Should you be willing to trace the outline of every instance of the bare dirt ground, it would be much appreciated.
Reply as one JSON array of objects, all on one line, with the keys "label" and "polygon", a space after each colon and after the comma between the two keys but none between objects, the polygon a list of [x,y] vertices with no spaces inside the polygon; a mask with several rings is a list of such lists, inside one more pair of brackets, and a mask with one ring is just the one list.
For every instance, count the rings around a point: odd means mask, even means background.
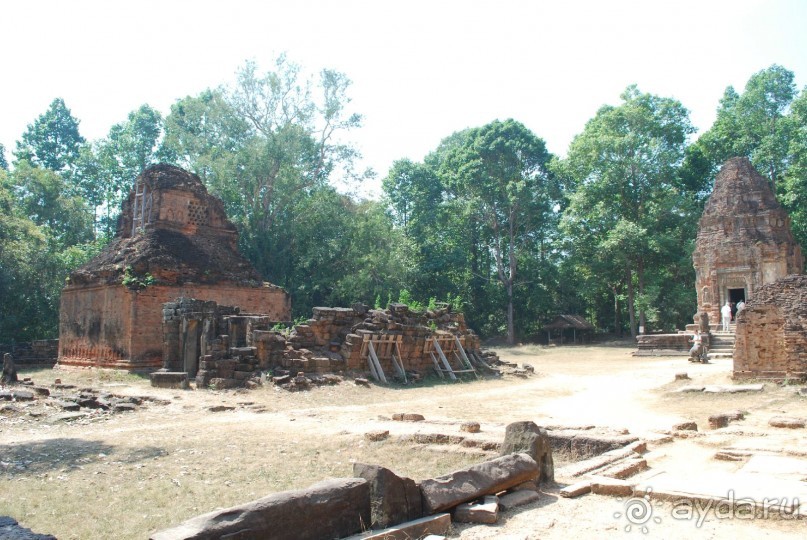
[{"label": "bare dirt ground", "polygon": [[[185,391],[150,388],[147,379],[95,370],[69,371],[37,370],[23,374],[45,387],[56,379],[117,394],[157,397],[167,403],[146,402],[134,412],[113,414],[98,412],[71,422],[53,422],[53,412],[39,402],[14,404],[0,413],[0,515],[11,515],[24,526],[65,539],[147,538],[149,534],[210,510],[242,503],[277,491],[304,487],[325,478],[351,476],[353,461],[381,464],[415,480],[439,475],[495,455],[478,449],[400,441],[401,434],[459,434],[459,423],[470,420],[481,422],[480,440],[501,441],[506,423],[528,419],[545,426],[593,426],[625,430],[651,440],[646,458],[651,469],[640,476],[644,483],[687,482],[701,490],[767,489],[777,497],[807,496],[807,431],[771,428],[767,420],[776,415],[807,417],[807,398],[797,395],[797,387],[766,383],[764,392],[736,394],[675,393],[686,384],[730,384],[731,363],[689,364],[684,357],[632,357],[633,347],[616,346],[522,347],[498,349],[502,359],[534,365],[536,374],[527,379],[510,378],[453,383],[433,382],[414,387],[366,388],[348,382],[293,394],[270,386],[251,391]],[[558,485],[545,488],[540,501],[504,513],[497,525],[454,525],[451,538],[557,539],[643,536],[649,538],[804,538],[804,522],[773,514],[766,520],[706,511],[686,519],[674,514],[673,503],[654,502],[646,533],[624,516],[626,501],[593,494],[570,500],[558,497],[558,489],[573,480],[558,477]],[[676,421],[696,420],[701,435],[665,443],[658,440]],[[746,418],[720,430],[708,430],[707,416],[737,409],[748,411]],[[713,456],[725,448],[754,455],[742,461],[718,461]],[[426,422],[393,422],[389,418],[400,411],[424,414]],[[363,434],[381,429],[392,433],[385,441],[369,442]],[[688,371],[691,381],[674,381],[675,373]],[[557,467],[574,457],[556,456]],[[779,459],[773,465],[753,459]]]}]

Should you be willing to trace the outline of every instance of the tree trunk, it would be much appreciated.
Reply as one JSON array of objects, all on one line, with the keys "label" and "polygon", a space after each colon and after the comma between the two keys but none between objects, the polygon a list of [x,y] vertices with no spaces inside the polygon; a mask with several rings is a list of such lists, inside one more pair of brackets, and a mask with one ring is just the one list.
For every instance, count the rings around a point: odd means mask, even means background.
[{"label": "tree trunk", "polygon": [[621,337],[622,337],[622,333],[619,303],[618,290],[616,286],[612,286],[612,290],[614,301],[614,333]]},{"label": "tree trunk", "polygon": [[[640,257],[638,261],[637,273],[638,279],[638,291],[640,295],[644,295],[644,264],[643,257]],[[642,331],[642,333],[646,332],[646,315],[645,311],[642,306],[639,311],[639,326]],[[644,302],[641,303],[644,305]]]},{"label": "tree trunk", "polygon": [[635,293],[632,278],[632,271],[629,266],[626,270],[626,274],[628,291],[628,306],[630,326],[631,337],[635,338],[637,336],[636,327],[635,298]]},{"label": "tree trunk", "polygon": [[511,278],[507,283],[508,304],[507,311],[507,341],[508,345],[515,345],[514,320],[513,295],[513,281]]}]

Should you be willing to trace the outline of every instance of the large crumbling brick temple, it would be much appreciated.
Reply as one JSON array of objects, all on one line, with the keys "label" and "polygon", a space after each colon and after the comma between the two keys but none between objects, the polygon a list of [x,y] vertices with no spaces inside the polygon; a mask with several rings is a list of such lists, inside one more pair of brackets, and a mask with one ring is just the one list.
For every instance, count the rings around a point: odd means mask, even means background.
[{"label": "large crumbling brick temple", "polygon": [[733,303],[750,300],[761,286],[771,283],[789,274],[800,274],[803,270],[802,253],[791,232],[789,218],[777,201],[768,181],[756,171],[748,158],[736,157],[726,161],[715,180],[714,187],[700,220],[693,261],[695,267],[698,311],[707,313],[713,326],[720,321],[720,308],[727,301]]},{"label": "large crumbling brick temple", "polygon": [[259,313],[273,321],[288,321],[290,317],[289,295],[281,288],[266,282],[237,249],[238,234],[234,224],[227,219],[222,202],[209,194],[198,176],[173,166],[161,164],[147,168],[136,180],[134,187],[123,205],[115,238],[94,259],[71,273],[61,298],[60,321],[59,366],[95,366],[142,370],[163,367],[163,304],[184,297],[238,306],[242,313]]}]

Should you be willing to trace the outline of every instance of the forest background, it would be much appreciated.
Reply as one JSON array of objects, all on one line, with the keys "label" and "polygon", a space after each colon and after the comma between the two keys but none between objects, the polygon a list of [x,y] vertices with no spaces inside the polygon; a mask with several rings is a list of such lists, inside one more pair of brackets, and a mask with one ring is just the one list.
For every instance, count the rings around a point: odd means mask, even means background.
[{"label": "forest background", "polygon": [[688,110],[675,98],[649,94],[634,86],[626,87],[617,105],[603,105],[573,139],[564,157],[551,155],[542,138],[515,119],[499,119],[449,134],[420,162],[401,158],[382,174],[383,196],[377,200],[358,197],[359,187],[376,173],[358,169],[360,154],[343,134],[361,129],[362,119],[351,102],[349,76],[326,68],[313,77],[283,54],[268,71],[249,61],[240,68],[235,81],[176,101],[166,116],[144,103],[99,140],[85,140],[67,104],[59,97],[29,125],[12,150],[0,149],[0,343],[57,336],[59,295],[68,273],[93,256],[114,236],[119,208],[142,169],[156,162],[174,163],[199,175],[212,193],[221,198],[240,232],[240,249],[267,280],[282,286],[291,293],[294,317],[306,317],[316,305],[349,305],[357,301],[380,307],[399,300],[421,308],[442,300],[464,311],[469,324],[484,337],[505,336],[509,342],[531,338],[558,313],[581,314],[603,332],[635,335],[642,326],[648,331],[670,331],[691,321],[695,310],[694,272],[691,259],[700,214],[719,166],[731,156],[747,156],[768,180],[791,217],[794,234],[803,246],[807,238],[807,89],[797,89],[793,72],[776,64],[751,75],[743,89],[726,88],[713,125],[695,140]]}]

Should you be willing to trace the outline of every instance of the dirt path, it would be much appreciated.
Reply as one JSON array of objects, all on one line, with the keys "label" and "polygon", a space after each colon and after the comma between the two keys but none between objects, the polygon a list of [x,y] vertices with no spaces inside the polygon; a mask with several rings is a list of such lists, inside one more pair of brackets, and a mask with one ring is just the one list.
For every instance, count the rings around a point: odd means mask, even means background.
[{"label": "dirt path", "polygon": [[[676,372],[688,371],[691,384],[730,384],[730,363],[691,365],[683,358],[632,357],[632,347],[523,347],[499,350],[503,359],[532,364],[537,374],[527,379],[486,380],[405,388],[364,388],[348,383],[293,394],[270,387],[250,392],[173,391],[150,388],[144,380],[86,372],[34,372],[35,382],[49,385],[54,378],[124,394],[149,395],[169,401],[166,405],[148,404],[133,413],[95,416],[66,425],[28,416],[26,409],[0,413],[0,510],[36,531],[53,533],[60,538],[139,538],[213,508],[240,503],[276,491],[306,486],[325,477],[350,476],[353,461],[378,463],[417,479],[435,476],[485,458],[477,453],[401,442],[394,436],[416,433],[458,433],[459,422],[473,420],[482,423],[482,436],[499,441],[506,423],[530,418],[540,425],[569,426],[591,425],[626,430],[641,436],[667,431],[675,422],[694,419],[704,431],[708,415],[742,407],[751,414],[720,432],[652,447],[647,457],[653,474],[700,477],[704,472],[737,473],[742,463],[715,461],[714,453],[723,447],[764,447],[770,451],[805,448],[804,430],[783,432],[769,427],[766,420],[779,413],[807,417],[807,403],[790,389],[769,385],[760,394],[681,394],[673,391],[688,382],[673,382]],[[613,517],[624,504],[614,498],[591,495],[572,500],[558,498],[556,488],[535,504],[506,513],[497,526],[456,527],[452,536],[463,538],[558,538],[624,535],[625,520]],[[754,521],[708,518],[699,526],[669,517],[671,509],[661,505],[647,538],[678,538],[688,535],[707,538],[803,537],[803,524],[781,519]],[[428,419],[423,423],[392,422],[389,418],[397,412],[418,412]],[[393,436],[383,442],[368,442],[362,435],[376,429],[389,429]],[[217,405],[232,409],[210,412]]]}]

